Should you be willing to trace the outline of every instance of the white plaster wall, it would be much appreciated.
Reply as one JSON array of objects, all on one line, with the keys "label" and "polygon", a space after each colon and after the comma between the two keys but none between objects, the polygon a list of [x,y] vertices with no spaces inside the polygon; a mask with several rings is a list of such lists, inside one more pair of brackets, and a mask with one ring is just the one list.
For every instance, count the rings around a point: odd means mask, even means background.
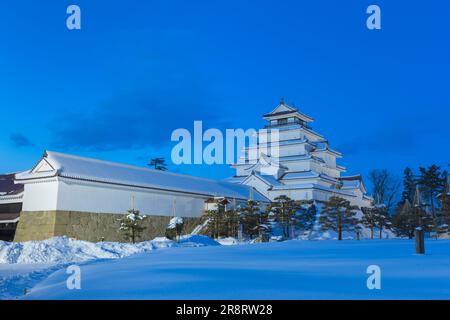
[{"label": "white plaster wall", "polygon": [[280,145],[279,148],[279,156],[283,157],[284,156],[293,156],[302,155],[306,153],[305,146],[304,144],[295,144],[293,145]]},{"label": "white plaster wall", "polygon": [[[207,196],[184,195],[162,191],[116,186],[105,184],[88,182],[81,184],[77,181],[65,180],[60,182],[57,210],[103,213],[111,213],[122,214],[127,212],[132,206],[132,200],[133,196],[135,209],[139,210],[141,214],[152,215],[170,216],[197,217],[201,216],[204,210]],[[175,215],[173,210],[174,204],[175,199]]]},{"label": "white plaster wall", "polygon": [[280,163],[289,168],[289,171],[307,171],[311,170],[311,161],[283,161]]},{"label": "white plaster wall", "polygon": [[285,195],[290,198],[294,200],[311,200],[312,198],[313,193],[312,189],[299,189],[295,190],[276,190],[270,191],[269,196],[270,199],[273,200],[277,197],[282,196],[280,195]]},{"label": "white plaster wall", "polygon": [[57,210],[58,183],[56,179],[52,179],[37,183],[28,183],[24,185],[23,207],[22,208],[23,211],[48,211]]}]

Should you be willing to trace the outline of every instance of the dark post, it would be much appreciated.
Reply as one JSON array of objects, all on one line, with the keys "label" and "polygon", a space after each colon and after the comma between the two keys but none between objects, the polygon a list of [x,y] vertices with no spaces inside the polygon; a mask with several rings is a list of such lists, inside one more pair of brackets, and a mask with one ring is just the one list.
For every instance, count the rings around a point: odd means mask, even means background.
[{"label": "dark post", "polygon": [[415,229],[415,233],[416,249],[416,253],[419,254],[424,254],[425,252],[424,236],[424,232],[422,228],[420,227],[419,227]]}]

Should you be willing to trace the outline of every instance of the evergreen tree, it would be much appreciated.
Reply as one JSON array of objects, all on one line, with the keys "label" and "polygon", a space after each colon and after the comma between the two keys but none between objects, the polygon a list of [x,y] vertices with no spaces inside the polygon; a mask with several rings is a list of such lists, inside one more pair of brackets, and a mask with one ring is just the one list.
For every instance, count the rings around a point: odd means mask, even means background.
[{"label": "evergreen tree", "polygon": [[340,197],[333,196],[329,198],[329,200],[324,202],[321,213],[320,217],[320,221],[322,230],[328,230],[330,229],[338,233],[338,240],[342,240],[342,235],[343,231],[355,231],[359,221],[356,217],[356,212],[359,208],[357,206],[351,205],[349,201]]},{"label": "evergreen tree", "polygon": [[414,210],[412,205],[408,199],[398,205],[395,213],[392,219],[393,230],[397,236],[403,237],[405,236],[411,239],[414,237],[414,232],[416,227],[418,227],[418,220],[415,215]]},{"label": "evergreen tree", "polygon": [[230,210],[226,210],[224,213],[224,224],[225,228],[224,232],[226,237],[237,237],[239,226],[239,215],[237,211],[238,210],[231,209]]},{"label": "evergreen tree", "polygon": [[205,229],[205,233],[211,237],[211,238],[215,239],[219,238],[220,230],[221,216],[224,212],[218,209],[214,209],[216,210],[206,210],[204,214],[204,217],[207,222],[206,228]]},{"label": "evergreen tree", "polygon": [[217,239],[224,234],[226,204],[227,202],[225,198],[224,201],[219,201],[217,204],[217,208],[212,210],[206,210],[204,216],[207,222],[205,233],[209,234],[211,238]]},{"label": "evergreen tree", "polygon": [[260,226],[264,223],[263,219],[264,217],[261,212],[258,202],[252,200],[248,200],[245,205],[245,206],[240,209],[240,221],[243,227],[243,232],[247,235],[252,239],[260,234]]},{"label": "evergreen tree", "polygon": [[416,187],[416,191],[414,197],[414,203],[412,204],[407,200],[404,202],[399,204],[396,214],[392,217],[392,224],[394,232],[399,236],[406,236],[410,239],[414,237],[414,232],[416,228],[421,227],[423,230],[428,232],[433,230],[436,225],[435,219],[425,210],[425,206],[422,202],[422,195],[418,187]]},{"label": "evergreen tree", "polygon": [[148,165],[148,166],[152,167],[157,170],[166,171],[167,169],[167,164],[165,163],[165,159],[161,157],[157,157],[159,158],[153,158]]},{"label": "evergreen tree", "polygon": [[303,201],[299,201],[297,207],[297,211],[295,217],[297,226],[304,231],[310,231],[313,229],[317,216],[317,208],[312,200],[307,200]]},{"label": "evergreen tree", "polygon": [[295,215],[298,208],[298,204],[293,200],[285,195],[282,195],[274,199],[274,200],[269,207],[269,211],[273,213],[273,216],[275,220],[280,226],[282,229],[284,238],[290,238],[291,234],[291,228],[295,223],[295,219],[294,215]]},{"label": "evergreen tree", "polygon": [[127,239],[131,240],[133,244],[136,242],[136,239],[140,238],[141,234],[146,228],[141,225],[142,221],[147,217],[144,215],[140,215],[140,210],[130,209],[125,217],[118,220],[120,223],[120,227],[119,229]]},{"label": "evergreen tree", "polygon": [[178,242],[182,234],[184,226],[184,222],[182,218],[180,217],[175,217],[170,220],[168,225],[166,229],[166,237],[170,239],[176,239]]},{"label": "evergreen tree", "polygon": [[420,174],[418,179],[418,183],[421,187],[421,188],[425,193],[428,199],[428,203],[430,207],[433,218],[436,218],[435,211],[435,202],[437,194],[443,190],[444,185],[444,181],[441,176],[440,167],[434,165],[431,166],[427,168],[419,167]]},{"label": "evergreen tree", "polygon": [[379,238],[382,239],[382,233],[384,229],[388,229],[392,226],[390,217],[387,210],[386,206],[382,205],[375,207],[375,218],[376,226],[379,230]]},{"label": "evergreen tree", "polygon": [[450,232],[450,182],[449,177],[447,172],[445,172],[445,189],[438,197],[440,204],[439,212],[438,214],[437,233],[441,235],[446,234]]},{"label": "evergreen tree", "polygon": [[415,182],[413,173],[411,169],[407,167],[404,171],[403,184],[402,202],[403,201],[408,200],[411,204],[413,200],[416,187],[416,182]]},{"label": "evergreen tree", "polygon": [[361,210],[363,214],[361,221],[361,222],[364,226],[370,230],[372,240],[374,237],[374,230],[377,224],[377,211],[375,207],[362,207]]}]

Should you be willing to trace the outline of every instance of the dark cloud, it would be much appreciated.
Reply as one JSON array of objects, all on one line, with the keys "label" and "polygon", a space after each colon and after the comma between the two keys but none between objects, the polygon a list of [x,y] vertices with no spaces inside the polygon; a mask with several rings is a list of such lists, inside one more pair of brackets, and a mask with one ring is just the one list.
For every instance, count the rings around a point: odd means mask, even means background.
[{"label": "dark cloud", "polygon": [[146,91],[138,91],[116,97],[90,110],[78,110],[68,111],[53,120],[49,127],[51,135],[51,147],[65,150],[78,149],[93,151],[109,151],[141,148],[149,146],[156,149],[161,148],[169,144],[172,131],[178,128],[186,128],[192,132],[193,120],[204,120],[204,127],[226,127],[226,122],[222,113],[217,111],[217,106],[211,101],[196,87],[181,88],[177,86],[168,86],[164,88],[152,88]]},{"label": "dark cloud", "polygon": [[33,144],[27,137],[22,134],[18,133],[13,133],[15,134],[11,134],[9,138],[13,146],[20,148],[23,147],[33,146]]}]

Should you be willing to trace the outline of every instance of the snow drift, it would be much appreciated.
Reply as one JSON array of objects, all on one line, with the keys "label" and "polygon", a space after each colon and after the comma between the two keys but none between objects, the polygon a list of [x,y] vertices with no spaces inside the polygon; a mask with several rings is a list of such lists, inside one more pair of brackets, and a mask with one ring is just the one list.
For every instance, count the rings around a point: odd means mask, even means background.
[{"label": "snow drift", "polygon": [[76,263],[97,259],[116,259],[160,248],[177,247],[193,247],[219,245],[219,243],[206,236],[192,235],[181,237],[180,242],[176,242],[163,237],[157,238],[153,240],[133,244],[129,243],[107,242],[94,243],[90,242],[72,239],[64,236],[60,237],[54,237],[47,240],[39,241],[29,241],[21,243],[9,242],[0,241],[0,264],[53,264]]}]

